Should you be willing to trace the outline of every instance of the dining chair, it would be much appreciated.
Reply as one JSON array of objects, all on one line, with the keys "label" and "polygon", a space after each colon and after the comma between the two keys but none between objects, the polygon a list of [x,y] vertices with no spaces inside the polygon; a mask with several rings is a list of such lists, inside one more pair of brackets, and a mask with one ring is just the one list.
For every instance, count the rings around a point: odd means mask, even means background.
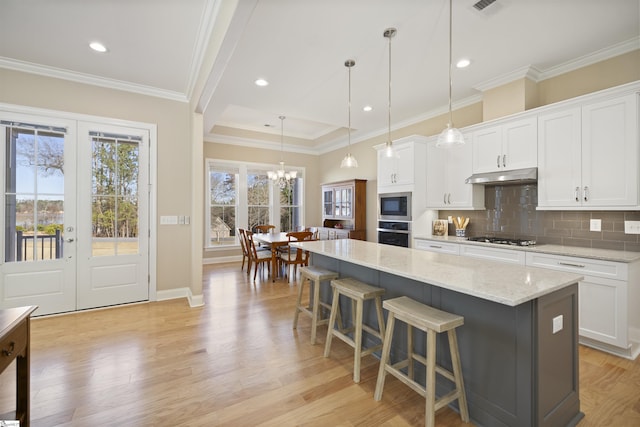
[{"label": "dining chair", "polygon": [[244,270],[245,260],[247,260],[247,272],[249,272],[251,267],[251,259],[246,240],[246,230],[238,227],[238,236],[240,243],[242,251],[243,256],[242,261],[241,271]]},{"label": "dining chair", "polygon": [[251,263],[254,265],[254,275],[253,280],[255,281],[257,274],[258,265],[262,264],[262,268],[264,271],[264,265],[265,263],[270,274],[270,267],[272,259],[271,251],[257,249],[253,237],[253,232],[247,230],[245,233],[247,240],[247,246],[249,250]]},{"label": "dining chair", "polygon": [[[309,251],[301,250],[292,247],[289,244],[286,251],[279,252],[279,264],[285,266],[285,277],[287,277],[291,266],[294,267],[293,277],[295,278],[297,274],[297,265],[307,266],[308,264],[310,254]],[[300,232],[289,232],[287,235],[289,242],[300,241],[308,241],[315,240],[313,237],[314,232],[308,231],[304,231]]]}]

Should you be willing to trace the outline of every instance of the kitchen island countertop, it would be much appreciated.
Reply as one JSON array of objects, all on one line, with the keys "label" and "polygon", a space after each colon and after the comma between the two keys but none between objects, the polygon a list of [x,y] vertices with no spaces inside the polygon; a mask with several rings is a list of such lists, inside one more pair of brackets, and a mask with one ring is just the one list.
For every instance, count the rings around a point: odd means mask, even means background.
[{"label": "kitchen island countertop", "polygon": [[556,291],[579,281],[584,277],[576,274],[560,272],[539,268],[510,265],[502,263],[443,254],[432,253],[424,251],[349,239],[339,239],[307,242],[296,242],[291,245],[322,255],[436,286],[509,306],[516,306]]}]

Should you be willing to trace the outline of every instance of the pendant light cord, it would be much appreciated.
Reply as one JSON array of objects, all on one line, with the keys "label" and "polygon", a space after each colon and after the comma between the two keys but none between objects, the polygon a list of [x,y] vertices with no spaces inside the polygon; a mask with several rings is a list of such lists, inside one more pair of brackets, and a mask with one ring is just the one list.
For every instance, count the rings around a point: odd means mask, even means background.
[{"label": "pendant light cord", "polygon": [[[388,37],[389,41],[389,53],[388,76],[388,143],[391,144],[391,40],[394,34],[390,32]],[[387,30],[390,31],[392,30]]]},{"label": "pendant light cord", "polygon": [[452,112],[452,0],[449,0],[450,5],[449,16],[449,127],[453,127]]}]

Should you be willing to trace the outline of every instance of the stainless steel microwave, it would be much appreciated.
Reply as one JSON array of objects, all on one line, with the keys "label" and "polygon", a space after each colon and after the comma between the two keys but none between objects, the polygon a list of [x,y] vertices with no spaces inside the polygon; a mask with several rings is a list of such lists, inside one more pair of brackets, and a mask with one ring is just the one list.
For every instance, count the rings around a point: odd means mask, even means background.
[{"label": "stainless steel microwave", "polygon": [[378,209],[378,216],[380,220],[411,221],[411,192],[404,192],[402,193],[385,193],[379,194]]}]

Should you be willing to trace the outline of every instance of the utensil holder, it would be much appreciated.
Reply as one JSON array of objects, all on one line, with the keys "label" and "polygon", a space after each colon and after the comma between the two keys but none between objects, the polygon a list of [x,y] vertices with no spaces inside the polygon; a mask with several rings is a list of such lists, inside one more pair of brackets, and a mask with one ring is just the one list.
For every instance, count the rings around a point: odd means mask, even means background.
[{"label": "utensil holder", "polygon": [[456,237],[465,237],[466,235],[466,229],[456,229]]}]

